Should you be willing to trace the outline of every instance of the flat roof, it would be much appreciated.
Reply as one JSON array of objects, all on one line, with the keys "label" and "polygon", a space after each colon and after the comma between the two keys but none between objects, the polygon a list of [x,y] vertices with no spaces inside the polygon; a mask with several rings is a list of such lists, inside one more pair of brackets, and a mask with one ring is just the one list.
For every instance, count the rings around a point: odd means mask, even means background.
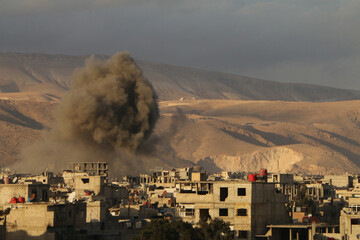
[{"label": "flat roof", "polygon": [[[312,226],[312,224],[308,224],[304,223],[302,224],[287,224],[271,225],[267,225],[268,228],[277,228],[300,229],[298,228],[302,229],[311,228]],[[332,225],[325,223],[316,223],[315,226],[318,227],[337,227],[340,225]]]}]

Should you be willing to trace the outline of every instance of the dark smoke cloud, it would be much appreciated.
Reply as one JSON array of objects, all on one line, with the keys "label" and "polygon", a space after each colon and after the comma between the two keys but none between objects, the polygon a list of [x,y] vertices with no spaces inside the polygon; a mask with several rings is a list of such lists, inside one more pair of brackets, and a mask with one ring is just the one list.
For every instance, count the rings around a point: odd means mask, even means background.
[{"label": "dark smoke cloud", "polygon": [[142,72],[136,65],[133,59],[126,53],[116,53],[106,64],[98,63],[92,58],[88,59],[85,68],[75,72],[73,79],[73,85],[70,91],[64,98],[57,112],[56,117],[58,125],[65,137],[71,140],[86,140],[90,139],[96,143],[108,145],[114,148],[122,148],[135,151],[141,142],[149,136],[159,115],[156,100],[155,93],[149,82],[142,76]]},{"label": "dark smoke cloud", "polygon": [[65,95],[55,113],[56,125],[50,132],[44,134],[44,140],[33,146],[27,147],[22,153],[24,160],[20,165],[24,168],[38,167],[40,163],[42,168],[47,167],[51,169],[62,167],[66,167],[66,163],[73,161],[108,161],[117,157],[119,151],[124,151],[128,154],[135,153],[143,141],[149,137],[159,116],[158,107],[154,90],[149,81],[145,79],[142,73],[128,53],[117,53],[105,63],[99,62],[92,57],[87,60],[84,68],[75,71],[71,90]]}]

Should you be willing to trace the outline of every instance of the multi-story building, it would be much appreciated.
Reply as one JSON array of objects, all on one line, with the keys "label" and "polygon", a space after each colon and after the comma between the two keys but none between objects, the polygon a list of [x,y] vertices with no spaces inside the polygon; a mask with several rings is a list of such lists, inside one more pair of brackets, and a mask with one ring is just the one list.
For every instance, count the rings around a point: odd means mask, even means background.
[{"label": "multi-story building", "polygon": [[0,205],[6,204],[10,202],[12,198],[23,198],[25,202],[26,201],[37,202],[45,202],[49,200],[49,184],[35,183],[30,182],[30,183],[8,184],[0,184]]},{"label": "multi-story building", "polygon": [[178,182],[177,187],[179,192],[175,195],[177,204],[180,205],[176,216],[186,221],[195,224],[202,220],[218,218],[230,223],[231,229],[235,231],[237,239],[254,239],[258,235],[264,235],[266,232],[266,225],[271,224],[277,224],[288,223],[289,219],[289,215],[285,206],[285,198],[283,194],[275,191],[275,187],[273,183],[260,182],[238,181],[204,181],[192,182],[187,181],[183,182]]},{"label": "multi-story building", "polygon": [[36,239],[53,240],[57,239],[56,233],[62,232],[65,236],[72,233],[77,229],[79,229],[86,224],[86,203],[78,203],[70,204],[66,203],[60,204],[55,204],[48,202],[44,202],[40,203],[12,203],[5,206],[11,208],[10,212],[6,217],[6,227],[7,231],[6,235],[6,239],[10,240],[25,239],[30,236],[37,236]]}]

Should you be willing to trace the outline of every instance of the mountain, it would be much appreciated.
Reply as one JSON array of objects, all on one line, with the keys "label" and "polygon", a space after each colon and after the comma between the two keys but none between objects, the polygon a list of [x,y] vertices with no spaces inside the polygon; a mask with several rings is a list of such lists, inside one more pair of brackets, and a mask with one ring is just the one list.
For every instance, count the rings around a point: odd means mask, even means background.
[{"label": "mountain", "polygon": [[[177,156],[201,165],[210,171],[257,171],[261,168],[266,168],[272,172],[291,172],[321,174],[331,173],[342,174],[347,172],[356,174],[360,169],[360,101],[328,102],[317,103],[305,102],[261,101],[221,100],[191,100],[187,101],[172,101],[160,102],[163,121],[169,121],[181,113],[180,121],[172,126],[178,126],[176,133],[171,135],[170,144]],[[163,123],[158,127],[167,129]]]},{"label": "mountain", "polygon": [[[112,164],[119,166],[115,171],[130,173],[137,173],[157,167],[169,168],[195,165],[201,165],[210,172],[223,171],[256,171],[262,168],[266,168],[271,172],[291,172],[320,174],[331,173],[342,174],[347,172],[354,173],[360,171],[360,101],[324,102],[319,103],[303,102],[224,100],[201,100],[197,99],[180,101],[160,101],[161,116],[152,135],[145,144],[141,154],[134,161],[134,166],[128,168],[120,163]],[[50,128],[53,123],[52,112],[57,103],[22,100],[0,100],[0,164],[8,166],[12,163],[18,161],[21,148],[29,144],[41,140],[42,132]],[[35,169],[42,170],[47,167],[38,165]]]},{"label": "mountain", "polygon": [[[144,71],[144,75],[151,81],[158,95],[160,100],[177,100],[181,98],[188,99],[226,99],[259,100],[302,101],[332,101],[355,100],[360,99],[360,91],[339,89],[328,87],[306,84],[293,84],[262,80],[231,74],[208,71],[191,68],[174,66],[138,60],[137,62],[140,67]],[[56,101],[71,85],[71,77],[73,70],[83,66],[85,62],[86,56],[77,56],[34,54],[8,53],[2,53],[0,56],[0,91],[3,97],[19,97],[29,99],[31,98]],[[96,58],[102,61],[106,59],[106,56],[96,56]]]},{"label": "mountain", "polygon": [[[121,173],[139,173],[155,167],[169,168],[196,165],[201,165],[210,172],[223,171],[256,171],[260,168],[266,168],[271,172],[291,172],[321,174],[330,173],[354,173],[360,171],[360,109],[359,92],[304,84],[287,84],[255,79],[222,73],[218,73],[195,69],[138,61],[146,76],[153,84],[159,96],[159,103],[161,116],[152,135],[144,144],[138,155],[133,158],[133,166],[124,166],[121,161],[112,163],[113,169]],[[83,66],[86,57],[36,54],[12,54],[0,54],[0,165],[10,166],[15,162],[19,163],[22,148],[40,140],[44,132],[51,128],[54,123],[53,112],[62,96],[71,85],[71,76],[74,69]],[[36,165],[35,168],[40,171],[45,169],[46,165]],[[101,60],[107,59],[103,56],[96,57]]]}]

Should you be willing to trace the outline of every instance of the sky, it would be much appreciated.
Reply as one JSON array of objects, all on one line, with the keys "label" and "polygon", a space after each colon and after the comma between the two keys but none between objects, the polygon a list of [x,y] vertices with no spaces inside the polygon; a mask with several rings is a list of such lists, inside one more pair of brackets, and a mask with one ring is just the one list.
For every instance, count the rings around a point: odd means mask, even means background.
[{"label": "sky", "polygon": [[110,55],[119,51],[129,51],[134,58],[156,62],[239,74],[273,81],[307,83],[360,90],[360,0],[191,0],[27,0],[0,0],[0,52],[16,52],[78,55],[101,54]]}]

